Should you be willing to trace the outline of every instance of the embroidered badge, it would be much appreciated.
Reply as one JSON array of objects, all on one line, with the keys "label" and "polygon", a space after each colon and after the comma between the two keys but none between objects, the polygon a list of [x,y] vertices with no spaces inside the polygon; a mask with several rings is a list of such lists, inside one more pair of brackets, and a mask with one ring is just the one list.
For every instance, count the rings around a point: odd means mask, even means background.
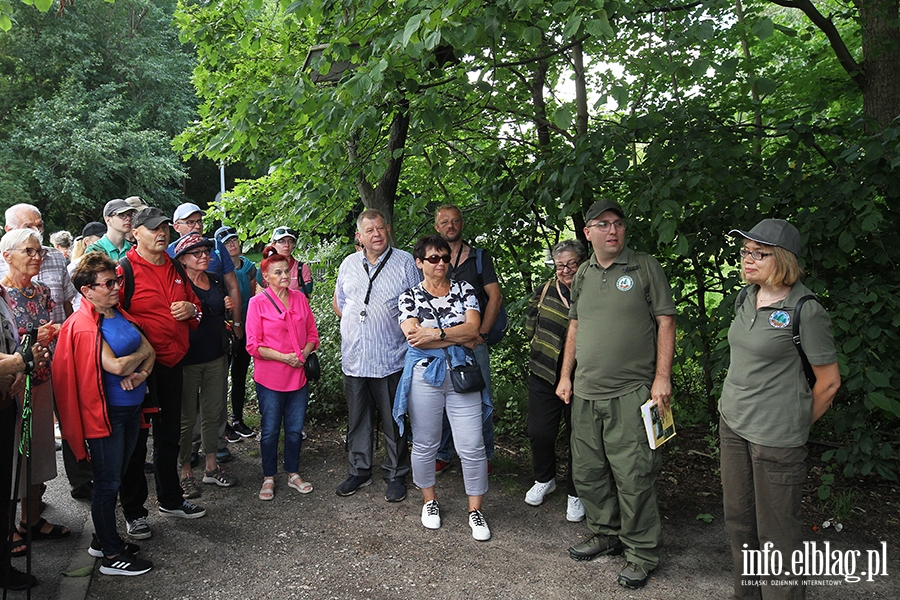
[{"label": "embroidered badge", "polygon": [[633,278],[627,275],[623,275],[617,280],[616,285],[617,289],[624,292],[629,290],[633,287],[634,283]]},{"label": "embroidered badge", "polygon": [[777,310],[772,312],[768,319],[769,324],[774,328],[784,328],[788,326],[790,322],[790,317],[787,312],[781,310]]}]

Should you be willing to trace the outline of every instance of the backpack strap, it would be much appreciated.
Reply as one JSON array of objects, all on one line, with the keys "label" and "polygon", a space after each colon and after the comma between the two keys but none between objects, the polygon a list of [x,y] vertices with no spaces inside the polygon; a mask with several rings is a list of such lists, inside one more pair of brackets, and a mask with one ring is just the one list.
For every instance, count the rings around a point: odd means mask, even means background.
[{"label": "backpack strap", "polygon": [[816,382],[816,377],[808,358],[802,348],[800,334],[800,324],[801,308],[806,301],[816,299],[815,295],[807,295],[802,297],[798,300],[794,310],[792,328],[792,340],[799,354],[806,379],[811,389],[813,388]]},{"label": "backpack strap", "polygon": [[134,273],[133,268],[127,256],[123,256],[118,262],[122,269],[124,281],[124,297],[120,304],[122,309],[123,309],[127,312],[129,310],[131,301],[134,295],[135,287]]}]

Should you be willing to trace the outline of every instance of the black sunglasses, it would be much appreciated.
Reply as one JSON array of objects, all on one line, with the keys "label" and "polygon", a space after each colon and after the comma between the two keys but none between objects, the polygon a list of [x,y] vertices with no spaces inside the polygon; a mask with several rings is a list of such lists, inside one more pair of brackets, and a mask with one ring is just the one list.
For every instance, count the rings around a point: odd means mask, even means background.
[{"label": "black sunglasses", "polygon": [[436,264],[442,261],[447,264],[449,264],[451,260],[450,254],[446,255],[433,255],[423,258],[423,260],[428,262],[432,264]]}]

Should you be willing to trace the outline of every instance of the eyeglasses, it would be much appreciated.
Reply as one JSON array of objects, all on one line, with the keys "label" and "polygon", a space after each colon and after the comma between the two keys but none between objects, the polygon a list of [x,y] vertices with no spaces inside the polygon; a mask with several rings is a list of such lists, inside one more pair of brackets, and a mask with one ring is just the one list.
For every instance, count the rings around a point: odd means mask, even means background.
[{"label": "eyeglasses", "polygon": [[433,255],[423,258],[423,260],[431,264],[438,264],[439,262],[443,262],[446,264],[450,264],[451,258],[449,254],[446,255]]},{"label": "eyeglasses", "polygon": [[23,252],[30,258],[32,258],[38,255],[42,258],[44,258],[47,256],[48,250],[44,248],[33,248],[29,247],[27,248],[16,248],[15,250]]},{"label": "eyeglasses", "polygon": [[89,284],[89,288],[94,288],[98,286],[104,286],[111,291],[117,287],[121,287],[124,281],[124,276],[118,276],[112,279],[108,279],[103,282],[97,282]]},{"label": "eyeglasses", "polygon": [[590,228],[595,228],[602,232],[607,231],[612,227],[616,229],[624,229],[626,225],[625,221],[621,220],[611,222],[607,221],[600,221],[586,226]]},{"label": "eyeglasses", "polygon": [[760,261],[769,256],[773,256],[773,253],[766,253],[759,251],[750,251],[746,249],[740,249],[739,251],[741,258],[745,258],[750,257],[756,261]]},{"label": "eyeglasses", "polygon": [[580,262],[576,260],[572,260],[563,264],[555,264],[555,272],[562,272],[566,270],[573,271],[577,271]]},{"label": "eyeglasses", "polygon": [[200,258],[206,256],[210,256],[211,252],[210,247],[206,247],[193,251],[187,252],[186,254],[190,255],[196,258]]},{"label": "eyeglasses", "polygon": [[196,219],[198,220],[179,220],[178,222],[193,228],[193,227],[198,226],[202,226],[204,220],[200,219]]},{"label": "eyeglasses", "polygon": [[120,213],[115,216],[118,216],[120,219],[125,220],[132,220],[136,213],[136,211],[127,211],[129,212]]}]

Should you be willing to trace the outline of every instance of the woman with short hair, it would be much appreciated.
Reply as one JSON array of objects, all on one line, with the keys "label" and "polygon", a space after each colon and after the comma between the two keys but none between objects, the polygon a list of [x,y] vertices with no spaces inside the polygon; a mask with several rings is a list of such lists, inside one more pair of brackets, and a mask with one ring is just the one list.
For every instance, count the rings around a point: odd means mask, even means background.
[{"label": "woman with short hair", "polygon": [[569,317],[570,287],[576,271],[586,258],[585,248],[580,241],[572,239],[559,242],[551,251],[556,276],[534,290],[526,314],[526,335],[530,341],[528,392],[528,433],[531,444],[534,484],[525,495],[525,502],[533,506],[541,505],[545,496],[556,489],[556,445],[561,418],[565,424],[564,435],[567,457],[566,487],[568,496],[566,513],[568,522],[578,522],[584,519],[585,512],[574,485],[572,475],[572,461],[569,440],[571,436],[571,405],[561,402],[556,393],[568,329]]},{"label": "woman with short hair", "polygon": [[[765,219],[748,231],[733,230],[728,234],[741,238],[741,274],[747,285],[737,298],[734,320],[728,332],[731,360],[719,403],[719,432],[725,525],[729,534],[734,565],[734,598],[801,598],[805,595],[800,576],[762,578],[742,570],[744,552],[759,550],[769,543],[786,558],[803,546],[802,489],[806,476],[807,441],[811,425],[828,410],[841,383],[829,315],[800,280],[804,273],[797,260],[802,251],[799,231],[782,219]],[[816,380],[813,385],[807,380],[801,355],[793,341],[792,326],[798,319],[801,345]],[[778,586],[766,579],[778,579]]]},{"label": "woman with short hair", "polygon": [[443,415],[446,411],[461,464],[468,503],[468,520],[474,539],[482,542],[491,538],[491,532],[481,511],[483,496],[488,491],[488,470],[482,428],[482,404],[489,401],[482,391],[461,393],[454,390],[449,372],[450,367],[476,364],[472,350],[479,336],[480,316],[478,300],[474,288],[468,283],[447,278],[451,252],[447,241],[439,235],[428,235],[415,244],[413,255],[424,277],[422,282],[399,296],[400,324],[409,344],[404,369],[395,399],[394,417],[403,432],[403,414],[408,412],[413,441],[411,460],[414,483],[423,493],[422,525],[430,530],[441,527],[440,509],[435,490],[436,475],[435,460],[441,440]]},{"label": "woman with short hair", "polygon": [[147,339],[118,304],[122,278],[116,274],[116,264],[103,252],[89,252],[79,261],[72,278],[73,284],[83,297],[79,310],[71,315],[62,327],[53,364],[54,383],[62,433],[78,460],[90,459],[93,475],[93,492],[91,511],[95,532],[89,553],[101,559],[101,573],[112,575],[140,575],[152,569],[152,563],[134,556],[140,550],[136,545],[124,542],[117,532],[115,511],[117,495],[129,460],[136,445],[141,424],[141,409],[146,391],[146,381],[154,365],[156,353]]},{"label": "woman with short hair", "polygon": [[[22,535],[27,527],[31,529],[33,540],[64,538],[71,534],[67,527],[47,522],[40,514],[40,484],[57,477],[53,411],[53,387],[51,381],[50,361],[31,373],[32,391],[32,445],[30,457],[24,459],[19,474],[19,497],[22,501],[22,520],[19,525],[19,534],[13,537],[12,556],[23,556],[27,550]],[[56,340],[61,324],[53,323],[51,313],[54,305],[49,288],[36,279],[46,252],[42,246],[40,233],[31,229],[15,229],[6,233],[0,241],[0,252],[9,265],[9,273],[0,281],[5,289],[5,295],[21,337],[31,331],[38,343],[52,350],[51,344]],[[32,476],[31,489],[26,489],[26,466],[31,461]],[[17,425],[16,444],[20,429],[21,417]]]},{"label": "woman with short hair", "polygon": [[298,472],[303,429],[309,398],[308,384],[304,366],[308,356],[319,346],[319,337],[312,311],[304,294],[291,288],[291,273],[288,259],[273,246],[264,248],[260,271],[268,286],[250,300],[246,318],[247,350],[254,360],[254,372],[260,416],[260,447],[264,480],[258,496],[260,500],[269,501],[274,498],[280,431],[284,428],[284,469],[287,474],[287,486],[304,495],[314,490],[312,484],[302,479]]}]

